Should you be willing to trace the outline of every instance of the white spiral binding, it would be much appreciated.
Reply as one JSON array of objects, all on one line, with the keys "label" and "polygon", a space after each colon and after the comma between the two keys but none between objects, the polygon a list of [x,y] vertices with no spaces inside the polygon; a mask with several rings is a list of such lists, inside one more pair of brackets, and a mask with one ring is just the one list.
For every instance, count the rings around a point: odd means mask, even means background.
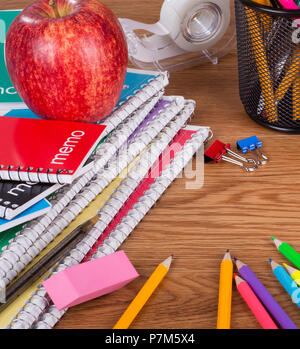
[{"label": "white spiral binding", "polygon": [[[201,128],[197,133],[193,135],[191,140],[187,141],[180,153],[178,153],[169,166],[160,175],[144,194],[137,204],[135,204],[133,209],[128,212],[127,216],[123,218],[121,222],[116,228],[98,249],[89,259],[93,259],[107,255],[116,251],[126,239],[151,208],[191,159],[195,153],[200,147],[208,136],[209,132],[209,128]],[[42,297],[39,301],[40,305],[48,304],[48,306],[40,315],[38,319],[31,328],[40,329],[51,329],[59,320],[63,316],[67,309],[60,311],[52,304],[44,289],[41,286],[33,297]],[[21,315],[22,319],[20,322],[13,320],[10,325],[10,328],[23,328],[24,322],[29,320],[23,312]],[[100,230],[100,236],[102,232],[101,222],[98,222],[91,233],[96,230]],[[65,269],[66,266],[62,267],[59,265],[55,272]]]},{"label": "white spiral binding", "polygon": [[[154,97],[144,105],[135,111],[133,114],[120,124],[118,122],[110,126],[110,129],[118,124],[105,141],[105,143],[101,144],[95,152],[93,156],[95,162],[95,166],[90,171],[80,178],[78,185],[70,185],[66,186],[62,189],[59,189],[56,194],[60,193],[60,197],[64,198],[68,198],[70,191],[73,191],[73,197],[75,194],[74,188],[78,188],[81,186],[83,187],[93,176],[97,172],[98,168],[102,168],[108,161],[117,151],[121,145],[126,142],[129,136],[137,126],[137,125],[141,123],[149,112],[155,105],[162,96],[164,91],[162,90],[157,93]],[[53,209],[50,214],[50,216],[53,212]],[[75,180],[74,184],[77,182]],[[2,208],[0,206],[0,211]],[[4,208],[5,213],[6,208]]]},{"label": "white spiral binding", "polygon": [[[120,185],[116,191],[100,212],[100,220],[83,241],[77,245],[77,247],[70,252],[69,256],[62,261],[57,268],[53,269],[52,272],[55,273],[68,267],[79,263],[97,240],[106,227],[126,201],[132,192],[138,185],[149,169],[143,165],[141,160],[130,172],[129,176]],[[34,328],[51,328],[66,311],[59,311],[51,304],[46,292],[40,284],[38,289],[26,303],[15,318],[11,322],[9,328],[28,328],[32,326],[34,315],[38,321]],[[208,134],[207,128],[202,128],[198,135],[194,137],[192,150],[185,147],[181,158],[189,160],[193,153],[200,147],[195,145],[198,141],[200,145]],[[169,130],[165,130],[165,134],[161,137],[165,146],[172,138]],[[136,220],[130,223],[130,217],[126,220],[127,226],[126,230],[128,233],[134,228],[138,221]],[[147,210],[145,209],[141,211],[140,220],[146,214]],[[164,179],[162,183],[164,190],[167,186]],[[176,174],[167,178],[175,178],[179,172],[177,170]],[[174,161],[178,163],[178,155]],[[146,153],[144,159],[148,160]],[[143,171],[137,170],[144,167]],[[36,312],[38,306],[40,312]],[[151,200],[151,204],[150,208],[154,202]],[[181,160],[180,165],[184,165]],[[114,247],[118,248],[115,243]],[[189,114],[192,113],[190,109]],[[185,122],[183,118],[182,123]]]},{"label": "white spiral binding", "polygon": [[[29,223],[9,244],[0,255],[0,276],[6,285],[16,277],[31,261],[35,257],[86,207],[132,160],[143,150],[158,133],[184,106],[184,99],[176,97],[167,99],[173,102],[159,113],[152,121],[147,124],[137,136],[129,143],[128,148],[122,148],[118,155],[110,160],[105,168],[95,173],[98,170],[94,168],[92,173],[88,173],[80,178],[72,187],[59,193],[55,203],[49,213],[42,217]],[[144,120],[145,116],[139,120],[138,125]],[[136,127],[137,123],[131,131],[131,134]],[[153,129],[156,130],[154,135]]]},{"label": "white spiral binding", "polygon": [[[103,133],[103,137],[110,133],[119,123],[123,122],[126,118],[143,104],[148,101],[156,94],[167,86],[169,82],[168,77],[169,77],[168,72],[159,72],[155,78],[149,80],[149,83],[142,86],[142,89],[134,91],[135,94],[129,97],[126,102],[123,102],[120,107],[116,107],[112,114],[103,120],[98,123],[107,126]],[[137,70],[133,69],[132,72],[140,72]],[[132,71],[129,68],[128,71]],[[147,72],[144,73],[147,74]]]},{"label": "white spiral binding", "polygon": [[[106,127],[102,134],[102,138],[109,134],[112,130],[127,118],[131,114],[143,105],[143,104],[151,99],[168,84],[168,72],[161,72],[154,78],[150,79],[148,84],[142,86],[142,89],[136,90],[134,95],[131,96],[109,116],[103,120],[98,123],[106,126]],[[41,181],[44,182],[63,184],[63,180],[59,177],[67,175],[68,170],[61,170],[53,174],[49,168],[46,173],[41,173],[38,168],[35,172],[29,172],[34,168],[28,167],[27,172],[21,171],[19,169],[11,171],[10,166],[8,166],[8,170],[0,172],[0,178],[4,180],[11,180],[37,182]]]},{"label": "white spiral binding", "polygon": [[[53,206],[48,214],[29,223],[22,231],[17,234],[16,238],[12,240],[10,244],[4,248],[4,252],[0,256],[0,275],[3,275],[2,271],[7,269],[8,263],[9,261],[14,262],[15,259],[11,253],[10,258],[4,257],[10,251],[18,255],[20,255],[21,250],[27,250],[27,253],[23,254],[21,262],[25,267],[40,251],[44,245],[49,243],[52,239],[47,236],[47,234],[42,236],[45,244],[40,244],[36,243],[36,240],[53,221],[64,208],[92,179],[96,172],[94,168],[76,181],[73,185],[64,187],[59,193],[53,201]],[[97,161],[98,167],[103,167],[107,161],[107,159],[112,157],[111,149],[116,152],[118,148],[113,144],[120,138],[123,142],[125,137],[121,137],[123,132],[130,136],[133,131],[144,119],[160,96],[156,96],[150,104],[145,106],[142,110],[142,112],[137,112],[124,123],[117,128],[107,140],[107,143],[102,144],[97,151],[97,159],[99,156],[99,161]],[[15,271],[9,271],[10,275],[6,278],[9,280],[18,272],[24,269],[20,263],[15,264],[11,263],[16,266]]]}]

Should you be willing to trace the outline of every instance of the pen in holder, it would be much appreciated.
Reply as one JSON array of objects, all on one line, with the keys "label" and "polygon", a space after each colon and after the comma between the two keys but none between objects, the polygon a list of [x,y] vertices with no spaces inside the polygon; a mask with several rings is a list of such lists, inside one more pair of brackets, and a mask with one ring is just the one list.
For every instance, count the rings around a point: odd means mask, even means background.
[{"label": "pen in holder", "polygon": [[238,55],[240,98],[248,115],[261,125],[280,131],[287,132],[300,133],[300,34],[300,10],[289,10],[262,5],[249,0],[235,0]]}]

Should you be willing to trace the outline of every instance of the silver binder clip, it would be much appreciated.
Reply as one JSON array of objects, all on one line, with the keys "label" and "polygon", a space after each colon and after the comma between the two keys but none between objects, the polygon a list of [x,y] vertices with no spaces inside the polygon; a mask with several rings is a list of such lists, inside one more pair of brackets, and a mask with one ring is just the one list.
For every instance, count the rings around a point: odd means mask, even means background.
[{"label": "silver binder clip", "polygon": [[259,140],[256,136],[252,136],[252,137],[247,138],[237,141],[237,148],[244,154],[245,154],[251,151],[256,153],[255,154],[256,158],[259,165],[264,165],[268,163],[269,162],[269,158],[265,155],[263,154],[261,150],[262,146],[262,141]]}]

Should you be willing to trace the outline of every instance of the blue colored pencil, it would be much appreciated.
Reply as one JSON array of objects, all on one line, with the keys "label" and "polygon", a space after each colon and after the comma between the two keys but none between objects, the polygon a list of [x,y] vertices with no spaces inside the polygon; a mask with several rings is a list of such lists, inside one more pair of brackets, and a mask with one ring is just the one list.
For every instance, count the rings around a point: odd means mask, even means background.
[{"label": "blue colored pencil", "polygon": [[275,276],[287,292],[291,297],[293,302],[297,304],[300,309],[300,287],[299,289],[296,283],[290,276],[283,266],[280,265],[271,259],[270,260],[271,266],[274,274]]}]

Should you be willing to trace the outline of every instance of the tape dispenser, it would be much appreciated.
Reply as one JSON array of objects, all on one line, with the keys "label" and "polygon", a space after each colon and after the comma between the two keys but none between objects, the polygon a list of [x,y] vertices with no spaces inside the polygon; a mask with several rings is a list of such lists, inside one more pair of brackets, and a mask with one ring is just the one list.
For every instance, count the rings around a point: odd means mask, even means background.
[{"label": "tape dispenser", "polygon": [[161,8],[160,19],[156,24],[146,24],[127,19],[119,18],[120,22],[127,37],[129,56],[132,63],[136,66],[143,69],[168,70],[175,70],[182,69],[208,61],[214,64],[218,64],[218,59],[228,53],[232,48],[235,42],[235,27],[233,11],[233,0],[165,0]]}]

